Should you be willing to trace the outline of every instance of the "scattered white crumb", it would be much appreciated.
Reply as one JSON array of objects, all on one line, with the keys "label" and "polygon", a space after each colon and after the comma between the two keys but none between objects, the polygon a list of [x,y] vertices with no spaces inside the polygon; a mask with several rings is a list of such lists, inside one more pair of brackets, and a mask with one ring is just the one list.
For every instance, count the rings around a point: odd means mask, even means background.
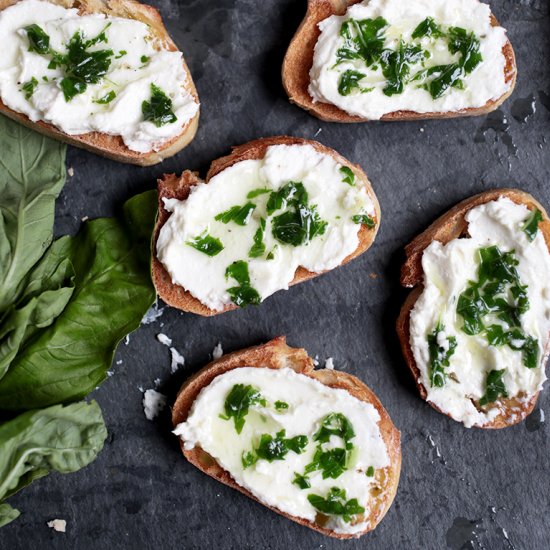
[{"label": "scattered white crumb", "polygon": [[60,519],[54,519],[52,520],[47,522],[47,526],[57,532],[64,533],[66,532],[66,520]]},{"label": "scattered white crumb", "polygon": [[126,335],[125,341],[125,345],[128,345],[130,341],[130,335],[128,335],[130,334]]},{"label": "scattered white crumb", "polygon": [[159,318],[163,315],[165,308],[159,308],[156,301],[146,313],[142,319],[141,324],[147,325],[155,322]]},{"label": "scattered white crumb", "polygon": [[334,368],[334,361],[332,357],[329,357],[325,362],[325,369],[333,370]]},{"label": "scattered white crumb", "polygon": [[139,385],[141,386],[138,386],[138,390],[142,393],[146,392],[144,391],[146,390],[142,387],[144,386]]},{"label": "scattered white crumb", "polygon": [[322,130],[320,127],[316,132],[313,137],[315,138],[316,137],[322,132]]},{"label": "scattered white crumb", "polygon": [[85,216],[81,218],[81,222],[87,222],[85,221],[89,220],[89,216]]},{"label": "scattered white crumb", "polygon": [[74,176],[74,169],[73,167],[69,167],[67,171],[69,176],[72,177]]},{"label": "scattered white crumb", "polygon": [[161,384],[161,380],[160,378],[156,378],[154,381],[155,387],[157,387]]},{"label": "scattered white crumb", "polygon": [[142,402],[145,416],[148,420],[152,420],[163,410],[166,405],[167,397],[153,389],[147,389],[144,393]]},{"label": "scattered white crumb", "polygon": [[167,346],[171,346],[172,344],[172,339],[170,338],[166,335],[162,333],[158,333],[156,337],[158,341],[162,344]]},{"label": "scattered white crumb", "polygon": [[171,364],[171,372],[174,373],[179,369],[179,367],[184,365],[184,357],[173,347],[171,347],[170,350],[172,359]]},{"label": "scattered white crumb", "polygon": [[314,366],[318,366],[319,364],[319,359],[317,355],[316,355],[314,359],[313,360]]},{"label": "scattered white crumb", "polygon": [[214,348],[212,352],[212,356],[213,360],[216,360],[222,357],[223,353],[223,349],[220,341],[218,343]]},{"label": "scattered white crumb", "polygon": [[426,130],[423,128],[424,127],[420,128],[420,132],[422,132],[422,133]]},{"label": "scattered white crumb", "polygon": [[107,371],[107,375],[108,377],[112,377],[114,375],[114,371]]},{"label": "scattered white crumb", "polygon": [[116,365],[120,365],[124,362],[121,360],[117,360],[116,363]]}]

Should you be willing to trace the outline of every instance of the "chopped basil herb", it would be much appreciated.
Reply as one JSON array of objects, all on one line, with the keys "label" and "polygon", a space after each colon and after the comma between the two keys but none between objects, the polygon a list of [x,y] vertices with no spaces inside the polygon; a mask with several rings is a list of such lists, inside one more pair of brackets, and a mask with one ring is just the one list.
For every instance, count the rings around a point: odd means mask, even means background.
[{"label": "chopped basil herb", "polygon": [[186,244],[207,255],[212,257],[215,256],[225,248],[219,239],[211,236],[206,233],[201,234],[203,235],[198,236],[193,239],[186,242]]},{"label": "chopped basil herb", "polygon": [[263,241],[266,225],[266,221],[263,217],[260,220],[260,225],[255,234],[253,238],[254,243],[250,249],[248,255],[252,258],[256,258],[261,256],[265,253],[266,247]]},{"label": "chopped basil herb", "polygon": [[22,91],[25,92],[25,99],[28,100],[31,98],[35,91],[37,86],[38,86],[38,82],[36,78],[32,76],[31,80],[23,84],[21,88]]},{"label": "chopped basil herb", "polygon": [[383,31],[387,28],[388,24],[384,18],[379,17],[375,19],[367,19],[361,20],[349,19],[342,24],[340,34],[344,39],[344,46],[338,49],[337,54],[337,63],[347,60],[358,59],[362,59],[368,67],[378,62],[380,56],[384,47],[384,36]]},{"label": "chopped basil herb", "polygon": [[480,43],[479,41],[473,32],[468,33],[465,29],[458,27],[451,27],[448,32],[449,40],[448,49],[453,54],[459,53],[461,56],[460,64],[464,69],[467,74],[471,73],[482,61],[482,57],[480,51]]},{"label": "chopped basil herb", "polygon": [[340,95],[344,96],[348,96],[354,89],[358,89],[362,93],[367,93],[373,90],[373,88],[362,88],[359,83],[362,79],[366,77],[366,74],[353,70],[349,69],[342,73],[339,80],[338,89]]},{"label": "chopped basil herb", "polygon": [[329,491],[326,498],[315,494],[308,495],[308,500],[313,507],[323,514],[342,516],[343,520],[347,523],[351,522],[353,516],[364,513],[365,509],[359,505],[357,498],[346,500],[346,490],[335,487],[332,487]]},{"label": "chopped basil herb", "polygon": [[352,221],[357,224],[363,224],[365,225],[369,228],[374,228],[375,226],[375,222],[373,218],[369,215],[367,214],[358,214],[360,215],[356,215],[352,216]]},{"label": "chopped basil herb", "polygon": [[290,407],[289,406],[286,402],[278,400],[278,401],[275,402],[275,407],[277,411],[286,410]]},{"label": "chopped basil herb", "polygon": [[355,186],[355,175],[353,171],[347,166],[342,166],[339,170],[343,177],[342,181],[347,184],[351,186]]},{"label": "chopped basil herb", "polygon": [[230,277],[236,280],[239,284],[239,286],[231,287],[227,291],[233,301],[237,306],[244,307],[248,305],[258,305],[261,301],[261,297],[257,291],[250,285],[250,279],[248,266],[247,262],[241,260],[233,263],[227,268],[225,274],[226,278]]},{"label": "chopped basil herb", "polygon": [[427,336],[429,353],[429,373],[430,385],[433,387],[444,387],[447,376],[445,368],[450,365],[450,359],[456,350],[457,344],[456,337],[452,336],[446,337],[444,346],[439,341],[439,336],[444,330],[444,326],[439,322],[431,334]]},{"label": "chopped basil herb", "polygon": [[538,224],[543,221],[543,217],[541,212],[538,208],[533,210],[525,221],[522,227],[523,230],[527,236],[528,240],[532,242],[535,238],[538,231]]},{"label": "chopped basil herb", "polygon": [[301,489],[306,489],[311,487],[310,479],[306,476],[301,475],[295,472],[295,477],[292,483],[296,485]]},{"label": "chopped basil herb", "polygon": [[120,50],[118,54],[118,55],[115,56],[115,59],[119,59],[124,56],[127,55],[127,51],[125,50]]},{"label": "chopped basil herb", "polygon": [[444,36],[443,32],[439,26],[432,17],[428,17],[420,23],[412,33],[412,38],[415,39],[426,37],[440,38]]},{"label": "chopped basil herb", "polygon": [[401,40],[397,49],[393,51],[385,50],[381,56],[381,61],[383,68],[383,74],[387,81],[383,91],[385,95],[390,96],[402,93],[410,71],[410,65],[417,63],[425,58],[425,54],[421,47],[413,44],[406,44]]},{"label": "chopped basil herb", "polygon": [[502,378],[505,371],[504,369],[500,370],[491,370],[488,374],[486,382],[486,391],[484,396],[479,401],[479,405],[483,406],[496,401],[500,397],[508,397],[508,394]]},{"label": "chopped basil herb", "polygon": [[257,197],[263,194],[270,193],[272,189],[266,188],[258,188],[251,191],[247,194],[247,199],[252,199]]},{"label": "chopped basil herb", "polygon": [[[523,352],[523,364],[528,368],[537,368],[539,353],[537,340],[523,333],[521,326],[521,317],[530,307],[526,286],[522,285],[516,267],[519,263],[513,251],[502,253],[497,246],[479,249],[480,264],[478,271],[478,280],[469,282],[467,288],[460,294],[457,305],[457,312],[463,319],[462,330],[469,335],[484,333],[489,344],[494,346],[507,345],[514,350]],[[495,317],[504,322],[507,326],[492,323],[486,327],[485,320],[488,316]]]},{"label": "chopped basil herb", "polygon": [[50,38],[48,34],[39,26],[36,24],[32,24],[24,28],[25,32],[26,31],[29,42],[29,52],[36,52],[40,54],[45,54],[49,52]]},{"label": "chopped basil herb", "polygon": [[223,223],[226,224],[232,221],[241,226],[246,226],[251,218],[252,213],[256,207],[253,203],[249,202],[242,206],[233,206],[228,210],[223,212],[216,215],[214,219]]},{"label": "chopped basil herb", "polygon": [[142,55],[141,58],[141,63],[143,64],[147,63],[150,59],[150,57],[145,55]]},{"label": "chopped basil herb", "polygon": [[94,100],[94,103],[101,104],[108,104],[114,100],[116,96],[116,93],[112,90],[106,94],[102,97],[96,100]]},{"label": "chopped basil herb", "polygon": [[142,112],[145,120],[154,123],[157,127],[176,122],[177,118],[172,109],[172,101],[159,87],[152,83],[151,84],[151,101],[142,101]]},{"label": "chopped basil herb", "polygon": [[417,74],[413,80],[418,80],[420,76],[423,77],[435,75],[435,78],[428,83],[424,85],[424,88],[429,91],[433,99],[437,99],[443,95],[449,88],[453,87],[461,89],[462,85],[462,81],[461,79],[464,73],[463,68],[459,63],[455,63],[451,64],[435,66],[427,70]]},{"label": "chopped basil herb", "polygon": [[250,385],[236,384],[232,388],[225,400],[224,407],[225,416],[227,420],[233,419],[236,432],[239,434],[241,433],[245,423],[245,418],[248,414],[250,407],[257,405],[266,406],[267,402],[262,396],[258,389]]},{"label": "chopped basil herb", "polygon": [[366,476],[371,477],[373,477],[375,473],[375,470],[373,466],[369,466],[366,471]]},{"label": "chopped basil herb", "polygon": [[284,460],[287,454],[291,451],[297,454],[301,454],[307,445],[308,439],[306,435],[299,435],[289,439],[285,438],[286,430],[282,430],[277,433],[275,437],[269,434],[265,434],[261,435],[259,445],[251,452],[243,453],[242,462],[244,468],[251,466],[260,459],[266,460],[270,462],[277,460]]},{"label": "chopped basil herb", "polygon": [[267,213],[269,215],[273,214],[276,210],[285,209],[288,205],[301,204],[308,201],[307,191],[301,182],[289,182],[289,183],[279,189],[279,190],[271,192],[266,205]]},{"label": "chopped basil herb", "polygon": [[275,257],[275,253],[278,247],[278,245],[275,245],[271,251],[267,254],[266,259],[267,260],[273,260]]}]

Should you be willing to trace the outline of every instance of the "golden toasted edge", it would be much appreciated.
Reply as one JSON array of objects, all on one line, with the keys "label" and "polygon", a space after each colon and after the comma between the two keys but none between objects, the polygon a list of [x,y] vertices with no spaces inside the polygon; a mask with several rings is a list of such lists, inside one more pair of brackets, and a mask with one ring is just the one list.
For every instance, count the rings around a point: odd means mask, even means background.
[{"label": "golden toasted edge", "polygon": [[[531,210],[540,209],[544,219],[539,225],[550,251],[550,220],[543,206],[528,193],[515,189],[495,189],[471,197],[461,202],[440,217],[405,247],[406,260],[401,269],[401,284],[406,287],[414,287],[402,306],[396,325],[397,332],[405,360],[421,396],[425,401],[427,396],[426,388],[419,382],[420,374],[410,344],[410,317],[412,309],[423,291],[422,255],[427,246],[435,240],[445,244],[468,233],[465,217],[468,211],[476,207],[504,196],[518,204],[523,204]],[[520,402],[517,398],[503,399],[499,401],[503,406],[503,411],[491,422],[477,428],[494,429],[504,428],[521,422],[532,412],[538,397],[538,392],[527,402]],[[548,343],[542,361],[543,369],[548,357],[549,349]],[[428,401],[433,408],[444,414],[449,415]]]},{"label": "golden toasted edge", "polygon": [[[116,161],[144,166],[154,165],[177,153],[189,144],[195,136],[198,127],[199,111],[183,128],[181,133],[163,145],[160,150],[143,153],[130,150],[124,143],[121,136],[115,136],[97,132],[78,135],[68,135],[58,129],[53,125],[42,121],[33,122],[25,115],[9,108],[0,99],[0,113],[25,126],[44,135],[103,156]],[[137,20],[145,23],[150,26],[158,40],[170,51],[178,50],[168,33],[157,10],[153,7],[129,0],[46,0],[51,3],[68,8],[78,8],[81,15],[97,13]],[[182,60],[187,77],[186,89],[198,103],[198,95],[186,62]],[[0,0],[0,11],[16,3],[20,0]]]},{"label": "golden toasted edge", "polygon": [[[163,198],[175,198],[179,200],[185,200],[193,186],[201,182],[197,175],[189,171],[184,171],[179,179],[175,174],[169,174],[158,180],[158,190],[159,210],[152,243],[152,277],[159,296],[168,304],[181,310],[205,316],[211,316],[238,308],[233,304],[220,311],[210,309],[193,296],[181,286],[173,284],[170,275],[156,257],[156,245],[161,228],[171,215],[164,208]],[[263,158],[268,147],[275,145],[311,145],[319,152],[331,155],[338,162],[352,169],[359,183],[366,188],[367,193],[375,208],[376,216],[376,226],[372,230],[362,225],[359,231],[359,244],[356,250],[346,258],[341,265],[345,264],[367,251],[375,238],[380,224],[381,214],[378,200],[366,175],[360,166],[351,163],[335,151],[315,141],[285,136],[259,139],[233,148],[231,154],[213,161],[206,177],[206,184],[214,176],[238,162]],[[312,273],[299,266],[291,285],[306,281],[321,274]]]},{"label": "golden toasted edge", "polygon": [[233,369],[245,366],[249,367],[278,369],[283,368],[291,368],[296,372],[311,377],[330,387],[344,389],[359,400],[372,404],[380,415],[379,427],[390,458],[390,465],[387,469],[388,484],[380,506],[375,512],[375,517],[371,516],[369,528],[358,534],[352,535],[336,533],[306,520],[289,515],[261,502],[248,491],[236,483],[228,472],[223,469],[216,461],[199,448],[187,451],[180,440],[182,451],[187,460],[203,472],[224,484],[235,489],[277,513],[291,520],[328,536],[341,539],[347,539],[361,536],[374,529],[382,519],[390,507],[397,491],[401,464],[400,434],[376,396],[366,385],[354,376],[341,372],[324,369],[315,372],[313,362],[304,349],[288,347],[285,337],[278,337],[265,344],[227,354],[207,365],[183,384],[172,409],[172,420],[174,427],[185,421],[195,400],[202,389],[207,386],[218,376]]},{"label": "golden toasted edge", "polygon": [[[308,91],[310,80],[309,73],[313,63],[314,49],[320,34],[318,23],[332,15],[343,15],[349,7],[362,0],[308,0],[308,7],[305,17],[293,38],[286,53],[282,68],[282,75],[283,85],[291,103],[297,105],[323,121],[347,123],[365,122],[370,120],[352,115],[331,104],[313,101]],[[499,107],[512,93],[515,86],[517,75],[517,69],[514,50],[508,39],[502,50],[506,60],[506,64],[504,70],[506,82],[510,84],[508,91],[499,98],[491,101],[479,108],[470,108],[449,112],[419,113],[412,111],[398,111],[386,114],[380,119],[384,121],[404,121],[438,119],[485,115]],[[493,26],[499,26],[497,19],[491,14],[491,22]]]}]

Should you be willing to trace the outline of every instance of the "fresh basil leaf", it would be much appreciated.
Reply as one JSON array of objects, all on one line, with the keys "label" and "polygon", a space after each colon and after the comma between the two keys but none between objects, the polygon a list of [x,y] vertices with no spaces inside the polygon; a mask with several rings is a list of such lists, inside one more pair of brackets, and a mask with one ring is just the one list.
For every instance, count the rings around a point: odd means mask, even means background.
[{"label": "fresh basil leaf", "polygon": [[383,50],[385,37],[384,32],[388,25],[387,21],[381,17],[374,19],[365,19],[361,20],[351,19],[344,21],[339,34],[344,38],[344,46],[337,51],[337,61],[340,62],[344,60],[355,59],[362,59],[368,67],[374,64],[378,61]]},{"label": "fresh basil leaf", "polygon": [[412,38],[415,39],[425,37],[439,38],[445,35],[439,26],[432,17],[427,17],[416,27],[412,34]]},{"label": "fresh basil leaf", "polygon": [[253,238],[254,243],[250,249],[248,255],[252,258],[256,258],[261,256],[265,253],[266,247],[265,243],[263,242],[266,225],[266,221],[264,218],[260,218],[260,225],[255,234]]},{"label": "fresh basil leaf", "polygon": [[453,355],[457,346],[457,342],[455,336],[450,336],[446,337],[446,343],[444,346],[439,343],[439,336],[444,330],[444,326],[440,323],[438,323],[432,333],[427,336],[428,343],[429,355],[429,373],[430,385],[433,387],[444,387],[447,378],[447,374],[445,368],[450,365],[450,359]]},{"label": "fresh basil leaf", "polygon": [[70,102],[75,96],[81,94],[85,92],[87,88],[87,84],[83,81],[72,77],[66,77],[61,80],[60,86],[63,92],[64,96],[66,102]]},{"label": "fresh basil leaf", "polygon": [[543,217],[541,212],[538,208],[530,212],[528,217],[525,221],[522,227],[523,230],[527,236],[528,240],[532,242],[535,238],[538,231],[538,224],[543,221]]},{"label": "fresh basil leaf", "polygon": [[369,228],[374,228],[376,224],[374,220],[370,215],[366,214],[358,214],[360,215],[356,215],[352,216],[352,221],[357,224],[363,224],[367,226]]},{"label": "fresh basil leaf", "polygon": [[151,84],[151,101],[143,101],[142,106],[142,113],[146,121],[152,122],[155,126],[159,127],[176,122],[177,118],[172,109],[172,101],[159,87],[154,84]]},{"label": "fresh basil leaf", "polygon": [[296,247],[305,244],[310,241],[316,236],[325,234],[328,223],[322,220],[318,214],[315,205],[307,205],[303,204],[298,206],[293,207],[293,210],[288,211],[273,218],[272,223],[272,234],[278,241],[284,244],[289,244]]},{"label": "fresh basil leaf", "polygon": [[294,206],[307,204],[308,200],[308,194],[302,182],[290,182],[278,190],[271,192],[266,205],[267,214],[270,215],[278,210],[285,209],[289,205]]},{"label": "fresh basil leaf", "polygon": [[340,413],[331,413],[322,420],[321,425],[317,432],[313,435],[313,440],[322,443],[329,442],[330,438],[334,436],[341,438],[347,446],[350,441],[355,437],[355,433],[352,424],[346,416]]},{"label": "fresh basil leaf", "polygon": [[252,199],[257,197],[263,194],[270,193],[271,193],[271,189],[267,188],[258,188],[251,191],[247,194],[247,199]]},{"label": "fresh basil leaf", "polygon": [[458,27],[451,27],[448,32],[449,40],[448,49],[453,54],[459,53],[461,55],[461,59],[460,63],[466,73],[467,74],[471,73],[481,62],[483,58],[480,52],[480,42],[473,32],[468,33],[465,29]]},{"label": "fresh basil leaf", "polygon": [[402,93],[410,71],[410,66],[417,63],[425,58],[425,54],[421,47],[411,44],[407,45],[401,40],[397,49],[392,51],[386,50],[381,54],[382,71],[387,80],[383,91],[385,95],[390,96]]},{"label": "fresh basil leaf", "polygon": [[206,233],[201,234],[193,239],[186,241],[186,244],[207,255],[213,257],[220,253],[224,248],[222,242],[217,238],[213,237]]},{"label": "fresh basil leaf", "polygon": [[351,186],[355,186],[355,175],[352,169],[347,166],[341,166],[339,170],[343,177],[342,181],[347,184]]},{"label": "fresh basil leaf", "polygon": [[507,335],[504,331],[502,326],[495,324],[487,327],[487,339],[490,345],[495,346],[499,346],[504,345],[507,341]]},{"label": "fresh basil leaf", "polygon": [[108,104],[113,101],[116,97],[116,93],[112,90],[100,98],[96,100],[94,100],[94,103],[101,104]]},{"label": "fresh basil leaf", "polygon": [[250,284],[250,278],[249,273],[248,266],[247,262],[241,261],[237,261],[228,266],[225,274],[226,278],[230,277],[234,279],[241,285],[246,286]]},{"label": "fresh basil leaf", "polygon": [[258,445],[253,452],[243,453],[242,462],[245,468],[252,465],[258,460],[262,459],[271,462],[278,460],[284,460],[287,454],[291,451],[297,454],[301,454],[307,445],[309,439],[304,435],[300,435],[287,439],[285,430],[280,430],[275,437],[269,434],[262,434]]},{"label": "fresh basil leaf", "polygon": [[[127,334],[138,327],[144,314],[154,301],[155,294],[150,277],[150,256],[142,251],[148,250],[156,212],[156,191],[151,191],[132,198],[124,206],[123,219],[99,219],[86,223],[75,238],[65,237],[55,242],[51,250],[59,257],[68,258],[74,270],[74,290],[67,304],[51,325],[36,333],[12,361],[8,371],[0,381],[0,408],[8,410],[30,409],[79,399],[86,395],[105,379],[119,341]],[[59,308],[60,302],[56,302],[55,307]]]},{"label": "fresh basil leaf", "polygon": [[233,386],[225,400],[224,407],[225,416],[229,419],[233,419],[236,432],[239,434],[241,433],[245,423],[245,419],[248,414],[250,407],[257,405],[267,406],[267,402],[262,396],[258,389],[250,385],[237,384]]},{"label": "fresh basil leaf", "polygon": [[25,128],[5,117],[0,116],[0,187],[1,191],[0,210],[0,317],[7,308],[18,301],[23,291],[24,280],[51,242],[54,218],[54,203],[65,181],[65,156],[66,146]]},{"label": "fresh basil leaf", "polygon": [[25,99],[28,100],[31,98],[35,91],[38,85],[38,80],[34,77],[32,77],[31,80],[24,83],[21,88],[22,91],[25,92]]},{"label": "fresh basil leaf", "polygon": [[227,291],[233,301],[237,306],[244,307],[251,305],[258,305],[261,301],[261,297],[257,291],[252,287],[250,285],[250,278],[249,274],[248,263],[244,261],[235,261],[226,269],[225,278],[234,278],[239,284],[239,286],[229,288]]},{"label": "fresh basil leaf", "polygon": [[343,96],[347,96],[351,94],[353,90],[358,89],[362,93],[366,93],[372,90],[374,88],[362,88],[359,83],[362,79],[366,77],[366,74],[360,72],[352,69],[349,69],[342,73],[339,79],[338,90],[339,94]]},{"label": "fresh basil leaf", "polygon": [[459,87],[463,85],[461,79],[464,74],[464,70],[461,64],[457,63],[452,63],[454,64],[443,65],[431,68],[428,72],[429,75],[436,74],[435,78],[425,85],[433,99],[437,99],[443,96],[448,89],[452,87]]},{"label": "fresh basil leaf", "polygon": [[242,206],[236,205],[227,210],[216,215],[214,219],[223,223],[226,224],[232,221],[238,225],[242,226],[246,226],[249,222],[253,212],[256,207],[253,203],[249,202]]},{"label": "fresh basil leaf", "polygon": [[356,498],[346,500],[346,491],[333,486],[325,498],[319,495],[313,494],[308,495],[308,500],[312,506],[320,512],[327,515],[336,515],[341,516],[346,523],[350,523],[354,515],[364,514],[365,510],[358,502]]},{"label": "fresh basil leaf", "polygon": [[483,397],[479,401],[480,406],[485,406],[490,403],[497,401],[499,397],[508,397],[508,394],[502,378],[505,371],[504,369],[500,370],[491,370],[488,374],[486,381],[486,391]]},{"label": "fresh basil leaf", "polygon": [[296,485],[301,489],[303,490],[311,487],[311,484],[309,479],[307,476],[301,475],[295,472],[295,476],[293,481],[291,482]]},{"label": "fresh basil leaf", "polygon": [[23,29],[26,31],[29,42],[29,51],[34,52],[41,54],[45,54],[49,52],[50,38],[47,34],[39,25],[35,24],[31,24]]},{"label": "fresh basil leaf", "polygon": [[[103,447],[107,432],[99,406],[94,402],[89,403],[80,402],[65,407],[58,405],[40,410],[35,410],[24,413],[0,425],[0,501],[9,497],[33,481],[53,471],[64,473],[74,472],[86,466],[94,460]],[[17,517],[17,511],[7,508],[4,503],[0,511],[0,524],[9,522]]]},{"label": "fresh basil leaf", "polygon": [[20,516],[20,512],[12,507],[6,503],[0,503],[0,528],[10,523],[16,519]]}]

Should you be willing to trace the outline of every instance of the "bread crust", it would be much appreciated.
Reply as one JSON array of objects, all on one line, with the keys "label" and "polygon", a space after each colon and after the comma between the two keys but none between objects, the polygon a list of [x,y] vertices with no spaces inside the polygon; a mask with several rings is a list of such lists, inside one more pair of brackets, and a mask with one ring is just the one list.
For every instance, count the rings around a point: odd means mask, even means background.
[{"label": "bread crust", "polygon": [[[121,136],[95,132],[77,135],[68,135],[53,125],[43,121],[32,122],[25,114],[14,111],[5,105],[0,98],[0,113],[33,130],[63,142],[89,151],[119,162],[145,166],[154,165],[179,152],[191,142],[197,132],[199,117],[199,109],[193,118],[186,123],[180,134],[164,144],[160,150],[141,153],[129,149],[124,143]],[[150,26],[159,43],[169,51],[178,51],[177,47],[170,37],[157,10],[151,6],[140,3],[134,0],[45,0],[51,3],[68,8],[78,8],[80,15],[99,13],[109,16],[116,16],[140,21]],[[185,88],[198,104],[199,98],[188,67],[184,59],[183,65],[187,78]],[[21,0],[0,0],[0,11],[19,2]]]},{"label": "bread crust", "polygon": [[[522,204],[531,210],[539,209],[543,216],[543,221],[539,223],[539,229],[543,234],[547,246],[550,252],[550,220],[543,206],[528,193],[515,189],[494,189],[471,197],[459,203],[432,223],[428,228],[405,247],[406,259],[401,270],[401,285],[413,289],[404,302],[397,320],[396,327],[405,361],[413,377],[422,399],[427,400],[427,390],[420,382],[420,371],[416,363],[410,343],[410,316],[416,302],[424,290],[423,285],[424,275],[422,267],[422,255],[431,242],[436,240],[444,244],[466,235],[468,225],[465,219],[467,212],[476,207],[505,196],[517,204]],[[477,427],[485,429],[500,429],[516,424],[524,420],[532,411],[537,401],[539,391],[528,402],[521,402],[517,397],[499,399],[503,411],[489,423]],[[541,369],[545,367],[550,349],[550,341],[547,341]],[[433,408],[444,414],[449,415],[428,401]]]},{"label": "bread crust", "polygon": [[[310,80],[309,72],[313,64],[314,49],[320,34],[318,23],[332,15],[343,15],[349,7],[363,0],[309,0],[306,15],[293,38],[286,53],[282,68],[282,75],[283,85],[291,102],[297,105],[323,121],[332,122],[351,123],[364,122],[372,120],[349,114],[331,103],[314,102],[308,91]],[[383,115],[380,120],[387,121],[405,121],[454,118],[459,117],[484,115],[496,109],[511,95],[515,86],[517,75],[517,69],[514,50],[508,39],[502,50],[506,60],[504,72],[506,83],[510,84],[509,90],[498,99],[487,102],[484,106],[477,108],[469,108],[451,112],[418,113],[413,111],[396,111]],[[491,14],[491,26],[499,26],[497,19]]]},{"label": "bread crust", "polygon": [[[164,208],[163,198],[174,198],[185,201],[193,187],[202,181],[195,172],[185,171],[179,178],[174,174],[165,174],[158,182],[158,214],[152,242],[152,278],[158,294],[166,303],[181,310],[205,316],[213,316],[239,307],[231,304],[221,311],[211,310],[182,287],[173,283],[169,274],[156,256],[156,246],[160,230],[171,215]],[[362,254],[370,247],[376,236],[380,223],[381,214],[377,198],[366,175],[359,165],[353,164],[333,150],[315,141],[285,136],[259,139],[233,148],[231,154],[213,161],[207,174],[205,182],[209,182],[211,178],[238,162],[246,160],[263,158],[268,147],[275,145],[311,145],[319,152],[330,155],[340,163],[351,168],[354,172],[357,182],[365,187],[368,195],[374,206],[376,214],[376,226],[370,229],[362,225],[359,231],[359,244],[356,250],[342,261],[342,266]],[[309,280],[321,274],[311,272],[299,266],[291,285]]]},{"label": "bread crust", "polygon": [[388,414],[374,393],[362,381],[347,373],[324,369],[315,371],[313,362],[304,349],[288,347],[284,336],[272,340],[266,344],[253,347],[225,355],[209,364],[185,382],[179,392],[172,411],[172,420],[174,427],[187,419],[191,408],[200,391],[207,386],[218,376],[233,369],[245,366],[249,367],[274,369],[291,368],[296,372],[317,380],[327,386],[345,390],[357,399],[372,404],[380,415],[379,428],[390,458],[390,465],[377,472],[377,480],[382,489],[381,494],[375,497],[375,505],[369,518],[369,527],[359,534],[345,534],[337,533],[312,522],[292,516],[273,507],[263,504],[247,490],[236,483],[229,473],[222,468],[211,456],[198,447],[186,451],[180,439],[181,450],[188,461],[203,472],[224,484],[235,489],[277,513],[300,524],[331,537],[342,539],[347,539],[361,536],[374,529],[382,519],[390,507],[397,492],[401,463],[400,433],[393,424]]}]

